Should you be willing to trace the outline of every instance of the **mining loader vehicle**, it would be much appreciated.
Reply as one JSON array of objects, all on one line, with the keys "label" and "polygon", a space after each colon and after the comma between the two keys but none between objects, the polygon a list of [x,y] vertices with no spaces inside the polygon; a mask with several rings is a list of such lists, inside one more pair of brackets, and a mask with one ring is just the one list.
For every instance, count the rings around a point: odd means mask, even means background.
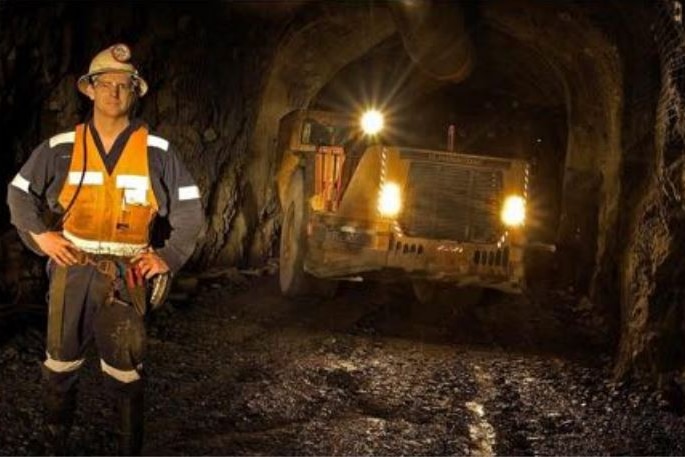
[{"label": "mining loader vehicle", "polygon": [[521,293],[525,284],[524,255],[526,244],[525,214],[529,183],[529,165],[523,160],[459,153],[446,150],[428,150],[384,144],[379,135],[366,135],[357,120],[345,114],[310,110],[296,110],[283,117],[279,127],[278,149],[282,160],[277,178],[278,192],[283,215],[280,245],[280,289],[286,297],[333,294],[339,281],[373,279],[385,281],[410,281],[419,303],[429,303],[445,285],[455,290],[477,292],[489,288],[511,293]]}]

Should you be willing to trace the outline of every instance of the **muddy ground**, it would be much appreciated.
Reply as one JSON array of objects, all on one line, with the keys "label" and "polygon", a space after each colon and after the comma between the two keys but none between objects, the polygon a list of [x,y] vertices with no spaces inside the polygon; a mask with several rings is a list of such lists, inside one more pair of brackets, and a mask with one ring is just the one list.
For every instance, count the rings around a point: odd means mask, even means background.
[{"label": "muddy ground", "polygon": [[[404,286],[345,285],[334,300],[286,301],[280,297],[275,276],[203,282],[202,292],[191,300],[179,299],[152,317],[149,328],[145,455],[488,455],[576,455],[580,454],[685,455],[685,420],[668,407],[663,396],[641,386],[612,381],[610,355],[593,348],[592,337],[564,323],[562,305],[550,304],[546,313],[522,313],[506,296],[490,295],[476,310],[428,309],[416,304]],[[0,346],[0,455],[33,455],[45,453],[40,396],[40,363],[43,352],[42,320],[35,318]],[[111,454],[115,451],[112,416],[107,395],[103,390],[94,350],[82,371],[79,405],[70,448],[75,455]]]}]

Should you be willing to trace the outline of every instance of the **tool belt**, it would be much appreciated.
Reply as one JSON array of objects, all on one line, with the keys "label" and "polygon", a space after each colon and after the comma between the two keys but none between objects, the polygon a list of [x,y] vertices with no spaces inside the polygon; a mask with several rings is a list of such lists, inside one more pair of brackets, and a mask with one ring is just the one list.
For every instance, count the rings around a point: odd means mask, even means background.
[{"label": "tool belt", "polygon": [[141,316],[146,315],[148,302],[153,310],[159,308],[167,298],[171,285],[171,274],[169,273],[155,275],[149,282],[145,279],[138,265],[130,262],[131,257],[125,257],[102,254],[92,254],[79,251],[77,255],[78,265],[94,265],[98,272],[108,277],[112,282],[111,290],[107,299],[108,302],[118,302],[125,305],[132,305]]},{"label": "tool belt", "polygon": [[[105,275],[110,281],[110,285],[105,302],[110,305],[116,303],[126,306],[133,306],[138,314],[142,317],[146,314],[148,302],[153,310],[159,308],[165,301],[170,289],[172,277],[170,273],[156,275],[151,281],[146,281],[136,264],[132,264],[129,257],[123,257],[110,255],[90,254],[78,250],[77,255],[77,265],[82,266],[93,265],[99,273]],[[50,355],[59,359],[63,334],[63,323],[65,308],[65,297],[67,274],[68,267],[56,265],[51,274],[49,297],[49,307],[47,349]]]},{"label": "tool belt", "polygon": [[97,271],[104,275],[110,277],[113,281],[117,278],[120,268],[119,264],[128,263],[128,258],[118,257],[110,255],[91,254],[81,251],[76,251],[75,255],[77,259],[77,265],[82,266],[92,265],[96,267]]}]

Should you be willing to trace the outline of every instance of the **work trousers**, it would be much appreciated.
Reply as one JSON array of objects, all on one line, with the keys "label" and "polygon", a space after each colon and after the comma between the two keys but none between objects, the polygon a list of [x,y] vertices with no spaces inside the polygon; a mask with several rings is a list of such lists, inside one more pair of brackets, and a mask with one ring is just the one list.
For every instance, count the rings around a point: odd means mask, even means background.
[{"label": "work trousers", "polygon": [[[119,287],[115,295],[123,300],[108,300],[114,286],[112,277],[105,273],[95,264],[60,267],[49,261],[48,268],[50,279],[50,305],[48,329],[47,357],[43,365],[43,375],[48,390],[58,395],[65,395],[73,389],[78,379],[78,371],[84,361],[84,354],[90,342],[94,339],[99,353],[101,368],[105,376],[105,382],[117,397],[131,397],[142,394],[142,374],[146,335],[143,318],[136,311],[134,307],[126,304],[125,288]],[[65,287],[57,287],[57,268],[66,268]],[[62,312],[55,309],[60,297],[55,294],[62,295]]]}]

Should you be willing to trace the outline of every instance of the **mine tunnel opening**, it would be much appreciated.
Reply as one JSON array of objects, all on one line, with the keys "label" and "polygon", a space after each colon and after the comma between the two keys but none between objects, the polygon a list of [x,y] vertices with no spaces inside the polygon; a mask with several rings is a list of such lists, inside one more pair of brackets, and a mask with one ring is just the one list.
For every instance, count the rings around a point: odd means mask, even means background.
[{"label": "mine tunnel opening", "polygon": [[[531,168],[528,229],[531,239],[550,244],[555,243],[559,229],[568,133],[567,107],[562,80],[545,56],[530,47],[491,27],[480,25],[470,36],[474,43],[474,63],[471,75],[459,82],[437,80],[429,75],[408,56],[399,33],[392,35],[337,72],[311,99],[308,109],[358,114],[368,107],[376,107],[386,115],[386,131],[381,141],[389,144],[474,155],[526,160]],[[511,299],[496,291],[488,290],[478,301],[486,317],[480,320],[470,315],[468,325],[494,328],[492,320],[502,306],[511,307],[512,301],[534,321],[540,309],[529,304],[536,298],[526,294]],[[555,286],[555,258],[548,252],[532,252],[526,256],[527,279],[531,284],[530,290],[545,294]],[[443,309],[446,318],[455,316],[454,310]],[[394,289],[391,284],[380,285],[381,290]],[[453,131],[452,145],[448,145],[450,127]]]}]

